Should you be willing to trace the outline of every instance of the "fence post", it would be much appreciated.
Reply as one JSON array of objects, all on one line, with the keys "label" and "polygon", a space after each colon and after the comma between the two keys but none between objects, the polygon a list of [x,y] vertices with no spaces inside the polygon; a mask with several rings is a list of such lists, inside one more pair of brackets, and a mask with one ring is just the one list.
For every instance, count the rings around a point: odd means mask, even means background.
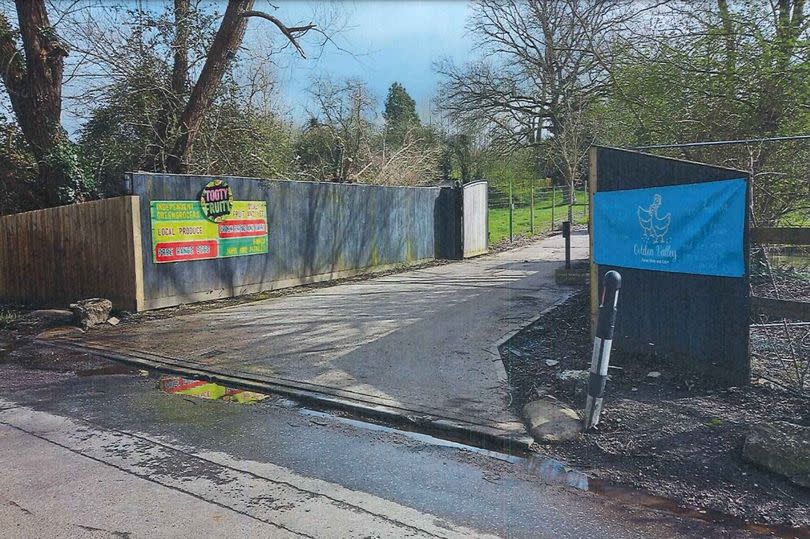
[{"label": "fence post", "polygon": [[618,296],[621,285],[621,275],[617,272],[612,270],[605,273],[602,295],[598,315],[597,327],[594,341],[585,413],[584,426],[586,431],[599,423],[604,395],[617,310]]},{"label": "fence post", "polygon": [[565,240],[565,268],[570,270],[571,264],[571,221],[562,221],[562,234]]},{"label": "fence post", "polygon": [[552,199],[551,208],[551,231],[553,232],[555,224],[555,216],[556,194],[556,190],[554,185],[552,183],[552,194],[551,201]]},{"label": "fence post", "polygon": [[530,180],[530,234],[534,236],[534,182],[533,177]]},{"label": "fence post", "polygon": [[509,239],[510,243],[513,242],[513,212],[514,208],[513,197],[513,191],[512,182],[510,178],[509,189]]}]

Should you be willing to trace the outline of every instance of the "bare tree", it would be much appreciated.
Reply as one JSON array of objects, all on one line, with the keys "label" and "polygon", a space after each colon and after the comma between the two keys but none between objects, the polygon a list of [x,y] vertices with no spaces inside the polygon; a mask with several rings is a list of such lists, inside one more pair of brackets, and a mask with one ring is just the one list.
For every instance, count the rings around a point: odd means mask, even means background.
[{"label": "bare tree", "polygon": [[317,109],[309,112],[312,119],[304,134],[300,145],[299,156],[303,160],[300,167],[305,174],[312,174],[315,179],[343,182],[355,182],[370,161],[373,150],[373,138],[375,134],[373,123],[376,112],[376,103],[364,82],[352,79],[340,82],[336,82],[328,79],[321,79],[314,82],[309,91]]},{"label": "bare tree", "polygon": [[584,1],[580,0],[476,0],[469,29],[483,52],[482,59],[460,67],[447,62],[440,64],[438,70],[445,78],[442,94],[445,109],[454,120],[462,122],[484,118],[488,124],[493,142],[505,151],[531,146],[551,148],[568,193],[569,205],[574,203],[574,182],[580,178],[584,146],[589,143],[581,120],[587,107],[607,94],[609,87],[608,76],[602,64],[610,55],[610,41],[631,15],[626,9],[629,3],[623,0]]},{"label": "bare tree", "polygon": [[[0,14],[0,72],[18,123],[37,161],[44,204],[53,205],[74,201],[80,194],[81,176],[76,155],[61,125],[63,83],[68,46],[50,23],[45,0],[15,0],[19,31],[15,31],[4,14]],[[249,19],[254,17],[269,21],[301,56],[306,56],[298,39],[317,27],[314,23],[288,27],[274,15],[253,9],[254,0],[233,0],[228,2],[216,32],[201,58],[189,58],[193,43],[197,45],[204,36],[192,35],[188,20],[193,0],[174,0],[174,24],[158,28],[158,33],[171,29],[174,34],[171,44],[173,63],[165,84],[156,82],[164,104],[152,113],[154,117],[146,120],[154,131],[153,168],[170,172],[186,172],[194,142],[234,57],[240,48]],[[113,72],[122,77],[142,75],[145,57],[155,55],[148,49],[122,55],[119,48],[131,38],[121,27],[104,28],[90,23],[95,15],[86,10],[87,47],[79,50],[79,60],[66,77],[70,78],[80,71],[82,62],[89,61],[93,67],[85,75],[88,81],[103,81],[105,72]],[[94,88],[86,92],[86,102],[92,102],[102,84],[89,84]],[[202,65],[194,83],[190,84],[189,75],[200,60]],[[69,19],[79,19],[72,4],[65,9]]]},{"label": "bare tree", "polygon": [[[166,167],[168,172],[187,172],[188,157],[202,122],[204,115],[210,106],[229,64],[242,42],[249,17],[259,17],[272,22],[302,56],[306,55],[297,40],[314,28],[315,24],[293,27],[287,27],[277,18],[267,13],[253,10],[254,0],[232,0],[228,4],[218,30],[208,52],[205,63],[187,101],[179,120],[180,129],[172,151],[167,160]],[[184,4],[181,0],[175,5]],[[179,59],[176,54],[175,63]]]},{"label": "bare tree", "polygon": [[393,148],[386,148],[384,132],[378,138],[382,144],[382,150],[375,153],[370,161],[358,175],[360,183],[371,183],[381,185],[425,185],[435,183],[439,175],[439,167],[443,152],[443,147],[430,139],[430,133],[423,128],[413,126],[403,131],[401,144]]}]

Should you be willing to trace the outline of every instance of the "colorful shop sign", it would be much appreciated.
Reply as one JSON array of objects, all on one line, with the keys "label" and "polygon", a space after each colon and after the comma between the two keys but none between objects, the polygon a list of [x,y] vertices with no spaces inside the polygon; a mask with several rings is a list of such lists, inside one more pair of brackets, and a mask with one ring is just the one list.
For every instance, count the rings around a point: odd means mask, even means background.
[{"label": "colorful shop sign", "polygon": [[[268,238],[267,205],[265,201],[234,201],[227,184],[225,184],[226,195],[218,185],[209,191],[215,193],[207,200],[205,193],[211,182],[204,188],[199,201],[150,201],[153,254],[153,262],[160,263],[190,261],[268,253]],[[213,204],[206,209],[208,203]]]},{"label": "colorful shop sign", "polygon": [[233,205],[233,195],[230,186],[222,180],[216,179],[205,185],[201,191],[200,196],[200,206],[205,218],[213,222],[220,222],[230,215]]}]

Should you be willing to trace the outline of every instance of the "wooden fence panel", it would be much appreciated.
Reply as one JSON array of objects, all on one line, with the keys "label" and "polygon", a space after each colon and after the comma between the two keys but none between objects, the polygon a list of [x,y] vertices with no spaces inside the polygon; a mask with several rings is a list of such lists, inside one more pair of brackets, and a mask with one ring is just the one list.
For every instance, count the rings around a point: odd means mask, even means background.
[{"label": "wooden fence panel", "polygon": [[488,249],[488,184],[484,181],[471,183],[463,186],[463,257],[468,258],[486,253]]},{"label": "wooden fence panel", "polygon": [[104,297],[111,300],[115,308],[137,311],[143,305],[142,258],[140,251],[139,196],[126,196],[5,216],[0,217],[0,301],[41,305],[64,306],[73,301],[89,297]]},{"label": "wooden fence panel", "polygon": [[800,245],[810,245],[810,228],[760,228],[751,228],[752,241],[756,243],[771,244]]},{"label": "wooden fence panel", "polygon": [[758,314],[766,315],[775,318],[789,318],[797,320],[810,321],[810,302],[806,302],[753,296],[751,297],[753,311]]}]

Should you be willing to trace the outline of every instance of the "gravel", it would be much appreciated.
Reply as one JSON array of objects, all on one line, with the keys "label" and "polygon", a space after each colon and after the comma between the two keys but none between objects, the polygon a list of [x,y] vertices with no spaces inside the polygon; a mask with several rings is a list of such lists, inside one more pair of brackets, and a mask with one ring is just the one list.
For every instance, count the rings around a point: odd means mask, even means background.
[{"label": "gravel", "polygon": [[[762,338],[760,329],[752,330],[754,373],[751,386],[723,389],[703,386],[700,378],[671,370],[665,363],[613,354],[603,413],[599,428],[574,441],[551,445],[534,444],[533,451],[563,460],[586,471],[591,477],[673,500],[682,507],[719,512],[753,522],[791,526],[810,527],[810,491],[743,461],[741,455],[744,438],[754,425],[778,420],[810,426],[810,393],[802,392],[774,372],[783,370],[787,342],[770,328],[771,338]],[[584,385],[559,379],[560,371],[588,369],[591,349],[587,294],[583,291],[521,332],[500,348],[509,378],[511,405],[516,410],[541,395],[551,395],[576,409],[584,407]],[[810,348],[800,348],[800,352],[810,356]]]}]

